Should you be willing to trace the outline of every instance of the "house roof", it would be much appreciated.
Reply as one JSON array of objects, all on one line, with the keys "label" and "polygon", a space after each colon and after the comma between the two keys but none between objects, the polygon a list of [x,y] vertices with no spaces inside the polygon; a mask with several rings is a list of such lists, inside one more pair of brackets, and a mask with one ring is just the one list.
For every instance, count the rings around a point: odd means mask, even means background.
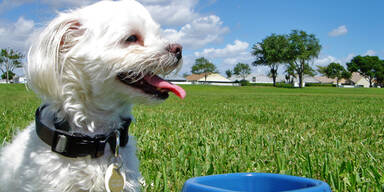
[{"label": "house roof", "polygon": [[[315,76],[317,77],[313,77],[322,83],[337,83],[336,78],[329,78],[325,76]],[[339,83],[346,83],[346,80],[345,79],[341,79],[340,78]]]},{"label": "house roof", "polygon": [[[192,74],[188,76],[185,78],[189,81],[198,81],[200,79],[205,77],[205,75],[203,74]],[[210,75],[209,73],[208,75]]]},{"label": "house roof", "polygon": [[337,80],[336,79],[332,78],[329,78],[325,76],[316,76],[315,78],[322,83],[333,83]]},{"label": "house roof", "polygon": [[[336,83],[336,78],[329,78],[325,76],[319,76],[315,77],[315,78],[322,83]],[[356,72],[353,72],[351,77],[352,78],[348,79],[354,83],[358,83],[357,82],[364,78],[363,76]],[[348,80],[346,79],[343,79],[339,80],[339,83],[343,83],[341,84],[347,83]]]},{"label": "house roof", "polygon": [[[257,73],[253,73],[249,75],[244,79],[250,82],[253,82],[253,80],[256,80],[256,82],[261,83],[272,83],[273,81],[273,79],[272,78],[265,75],[255,74]],[[229,79],[233,81],[239,80],[242,80],[243,78],[236,75],[234,75]],[[284,81],[284,76],[278,75],[276,78],[276,82],[280,82]]]},{"label": "house roof", "polygon": [[[270,77],[265,75],[255,74],[250,74],[244,79],[246,80],[254,83],[254,80],[256,80],[256,83],[273,83],[273,79]],[[311,76],[305,75],[304,76],[303,81],[307,83],[319,83],[320,81]],[[285,76],[281,75],[278,75],[276,78],[276,82],[284,82],[285,80]],[[241,80],[242,78],[237,76],[234,76],[230,78],[234,81],[237,80]],[[298,81],[298,77],[293,79],[294,81]]]},{"label": "house roof", "polygon": [[[206,81],[219,82],[229,82],[231,81],[221,75],[217,73],[208,73],[206,80]],[[205,81],[205,77],[204,73],[202,74],[193,74],[186,77],[187,80],[190,81]]]},{"label": "house roof", "polygon": [[[308,75],[304,75],[303,78],[303,82],[308,83],[320,83],[320,81],[314,77]],[[299,81],[299,77],[295,77],[297,78],[293,78],[294,83],[295,82],[298,82]]]},{"label": "house roof", "polygon": [[364,77],[362,76],[358,73],[357,72],[353,72],[351,77],[350,80],[355,83],[356,83]]}]

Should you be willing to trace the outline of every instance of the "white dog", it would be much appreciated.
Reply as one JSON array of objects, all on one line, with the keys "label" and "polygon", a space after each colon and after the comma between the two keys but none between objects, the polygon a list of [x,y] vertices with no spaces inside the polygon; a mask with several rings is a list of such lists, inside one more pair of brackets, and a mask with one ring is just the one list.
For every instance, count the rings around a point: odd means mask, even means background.
[{"label": "white dog", "polygon": [[[138,169],[139,163],[136,156],[135,139],[126,133],[131,119],[131,109],[133,103],[157,103],[167,98],[169,90],[184,99],[185,93],[183,89],[161,79],[157,74],[167,74],[180,67],[182,60],[182,48],[179,44],[167,42],[160,37],[159,28],[145,8],[135,0],[123,0],[121,1],[102,1],[87,7],[61,14],[46,27],[30,49],[26,71],[30,87],[42,98],[43,104],[36,112],[36,121],[16,136],[12,143],[3,147],[0,156],[0,191],[7,192],[34,191],[38,192],[87,191],[97,192],[102,191],[115,191],[108,188],[106,173],[109,166],[115,162],[121,169],[114,167],[115,174],[120,175],[123,180],[124,191],[139,191],[141,176]],[[113,153],[121,146],[120,151]]]}]

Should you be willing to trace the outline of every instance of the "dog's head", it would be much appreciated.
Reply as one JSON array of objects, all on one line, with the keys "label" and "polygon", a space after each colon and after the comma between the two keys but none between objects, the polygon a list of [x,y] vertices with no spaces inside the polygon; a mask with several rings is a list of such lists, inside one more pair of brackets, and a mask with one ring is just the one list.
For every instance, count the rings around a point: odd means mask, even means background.
[{"label": "dog's head", "polygon": [[169,90],[182,98],[186,95],[183,89],[161,79],[158,75],[161,74],[165,75],[180,67],[182,62],[182,46],[176,43],[172,43],[161,38],[159,25],[155,23],[146,9],[139,3],[133,0],[123,0],[121,1],[102,1],[87,7],[61,14],[50,23],[43,31],[30,50],[26,70],[29,80],[30,86],[42,97],[45,102],[55,105],[68,112],[86,110],[96,113],[116,108],[127,104],[159,101],[167,99]]},{"label": "dog's head", "polygon": [[121,1],[104,1],[79,9],[61,14],[51,22],[42,32],[30,50],[26,70],[29,80],[30,86],[43,98],[44,102],[52,104],[66,113],[79,113],[76,118],[85,118],[85,112],[96,114],[106,111],[111,111],[133,103],[145,103],[167,99],[169,90],[182,98],[186,95],[183,89],[161,79],[158,75],[161,74],[165,75],[180,67],[182,62],[182,46],[165,40],[160,37],[160,26],[155,23],[146,9],[139,3],[133,0],[123,0]]}]

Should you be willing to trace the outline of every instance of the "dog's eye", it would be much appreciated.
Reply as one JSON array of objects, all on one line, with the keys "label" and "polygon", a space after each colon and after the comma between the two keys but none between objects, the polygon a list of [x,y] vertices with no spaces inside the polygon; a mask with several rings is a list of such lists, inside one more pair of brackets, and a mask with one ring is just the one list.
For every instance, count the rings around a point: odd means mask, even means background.
[{"label": "dog's eye", "polygon": [[138,37],[136,35],[133,35],[129,36],[126,40],[126,42],[134,43],[138,41]]}]

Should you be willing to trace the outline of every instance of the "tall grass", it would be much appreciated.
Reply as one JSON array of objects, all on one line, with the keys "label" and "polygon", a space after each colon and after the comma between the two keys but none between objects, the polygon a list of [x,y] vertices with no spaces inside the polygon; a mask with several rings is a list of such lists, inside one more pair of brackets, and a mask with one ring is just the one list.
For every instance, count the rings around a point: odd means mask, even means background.
[{"label": "tall grass", "polygon": [[[384,185],[384,108],[384,89],[355,89],[321,88],[287,89],[267,87],[225,87],[203,86],[186,86],[187,96],[185,100],[180,100],[173,96],[162,104],[155,106],[136,105],[133,112],[137,122],[130,128],[130,133],[137,137],[139,150],[138,155],[141,161],[141,171],[146,181],[145,191],[179,191],[187,178],[198,176],[234,172],[265,172],[287,174],[325,180],[336,191],[384,191]],[[32,94],[24,91],[23,87],[0,86],[0,103],[1,109],[0,138],[9,140],[11,132],[17,127],[23,127],[33,119],[33,114],[40,101]]]},{"label": "tall grass", "polygon": [[31,91],[27,92],[26,86],[22,84],[0,84],[0,145],[7,140],[8,142],[15,133],[19,130],[25,127],[33,121],[36,108],[39,106],[40,101]]}]

